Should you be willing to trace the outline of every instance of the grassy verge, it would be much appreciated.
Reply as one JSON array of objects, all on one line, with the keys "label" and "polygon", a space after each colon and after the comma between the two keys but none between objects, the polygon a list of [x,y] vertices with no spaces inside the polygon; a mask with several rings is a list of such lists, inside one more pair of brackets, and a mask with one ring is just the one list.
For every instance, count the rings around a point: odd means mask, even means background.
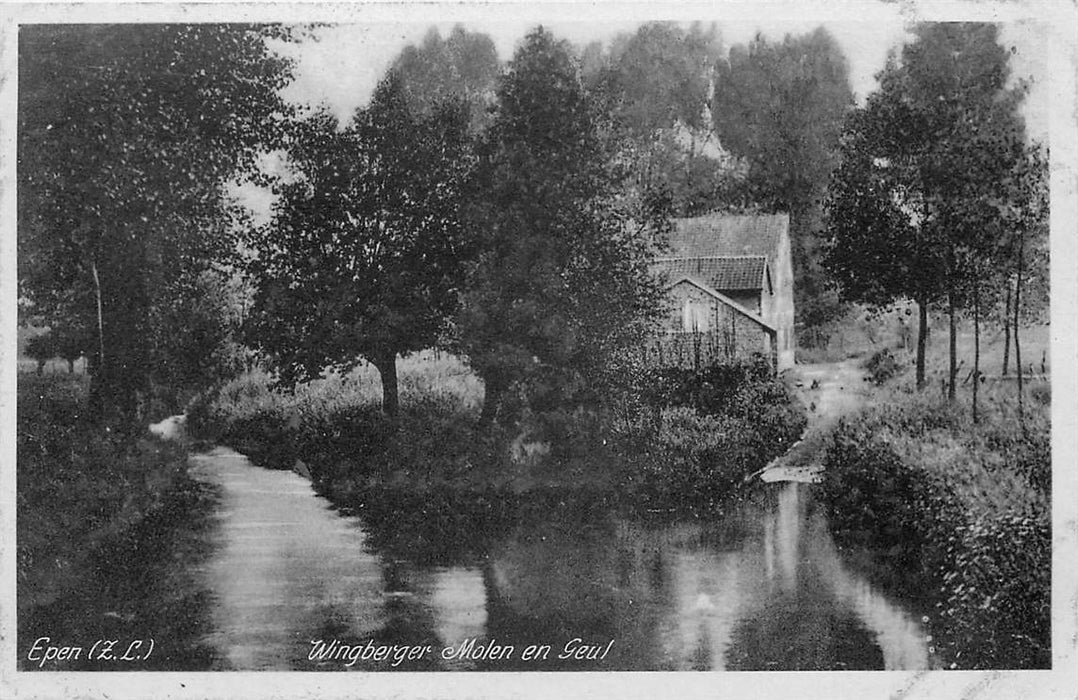
[{"label": "grassy verge", "polygon": [[515,423],[480,433],[475,429],[483,387],[458,359],[424,354],[400,362],[401,414],[398,429],[392,430],[378,409],[378,384],[374,371],[364,367],[344,377],[330,376],[287,391],[274,389],[268,375],[250,374],[194,401],[188,410],[188,425],[196,437],[231,445],[265,467],[291,468],[301,460],[324,493],[340,504],[368,503],[378,489],[433,498],[434,494],[461,493],[487,499],[525,491],[568,490],[613,494],[620,502],[648,509],[712,506],[738,487],[741,479],[770,460],[796,439],[804,425],[804,415],[780,383],[768,377],[765,367],[751,363],[699,373],[671,372],[652,376],[641,404],[618,419],[589,410],[526,412]]},{"label": "grassy verge", "polygon": [[98,425],[88,419],[86,408],[88,381],[84,374],[40,376],[20,372],[18,379],[17,436],[17,605],[20,612],[54,601],[85,580],[96,556],[161,508],[186,472],[186,453],[180,445],[161,443],[137,429]]},{"label": "grassy verge", "polygon": [[914,392],[907,387],[884,389],[868,410],[839,424],[828,452],[820,497],[828,511],[835,538],[841,544],[874,551],[870,572],[889,572],[877,582],[909,598],[922,600],[937,651],[947,667],[960,668],[1044,668],[1050,666],[1051,491],[1050,390],[1043,383],[1029,393],[1024,424],[1018,420],[1014,386],[997,386],[985,391],[982,422],[973,423],[966,396],[951,404],[934,391]]}]

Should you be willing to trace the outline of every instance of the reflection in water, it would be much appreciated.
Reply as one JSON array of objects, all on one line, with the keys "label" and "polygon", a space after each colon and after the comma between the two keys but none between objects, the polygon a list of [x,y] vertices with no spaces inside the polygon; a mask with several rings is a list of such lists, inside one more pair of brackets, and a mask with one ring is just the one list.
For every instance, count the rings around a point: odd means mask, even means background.
[{"label": "reflection in water", "polygon": [[[430,504],[417,516],[414,498],[394,509],[390,495],[358,517],[341,517],[297,475],[260,469],[225,449],[203,457],[198,472],[224,486],[219,550],[205,572],[216,597],[213,643],[234,668],[343,668],[342,661],[307,662],[312,639],[337,639],[343,644],[430,645],[435,652],[421,660],[400,665],[395,670],[451,669],[526,670],[920,669],[930,665],[925,636],[920,624],[842,563],[822,517],[812,509],[809,485],[778,483],[758,497],[708,521],[654,525],[619,516],[612,508],[575,500],[523,499],[510,522],[494,527],[494,516],[446,517]],[[516,653],[509,659],[441,658],[440,649],[470,644],[514,645]],[[574,637],[582,644],[609,648],[602,659],[557,659]],[[524,662],[520,652],[529,644],[550,646],[547,657]],[[354,669],[389,670],[389,664],[370,660],[356,662]],[[471,532],[447,532],[446,522],[471,523]],[[455,553],[445,543],[467,541],[471,544]],[[409,537],[423,546],[405,547]]]},{"label": "reflection in water", "polygon": [[429,597],[429,605],[436,615],[436,631],[443,645],[456,647],[469,638],[478,638],[483,636],[487,620],[486,599],[482,572],[476,568],[464,567],[454,567],[435,571]]},{"label": "reflection in water", "polygon": [[312,495],[309,483],[294,473],[253,468],[245,458],[228,450],[220,449],[194,459],[193,476],[213,479],[223,486],[219,538],[221,548],[207,566],[208,587],[216,597],[213,613],[215,630],[209,640],[234,669],[276,669],[293,667],[296,660],[306,657],[312,635],[320,630],[348,630],[361,636],[382,626],[384,614],[382,576],[378,558],[362,549],[363,535],[355,520],[341,517]]}]

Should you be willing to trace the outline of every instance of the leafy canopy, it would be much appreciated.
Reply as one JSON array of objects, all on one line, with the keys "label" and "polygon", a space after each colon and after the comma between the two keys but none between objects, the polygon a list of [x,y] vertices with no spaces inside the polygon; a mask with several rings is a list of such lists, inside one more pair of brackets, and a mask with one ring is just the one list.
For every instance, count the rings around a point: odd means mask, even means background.
[{"label": "leafy canopy", "polygon": [[472,221],[482,240],[481,252],[471,276],[458,326],[458,342],[487,385],[487,416],[495,409],[500,394],[513,382],[539,376],[564,396],[598,384],[607,368],[606,361],[617,347],[637,342],[658,302],[658,290],[648,273],[649,241],[640,227],[631,225],[618,205],[608,143],[603,139],[593,105],[583,87],[570,48],[541,27],[527,35],[499,86],[497,111],[482,151],[477,204]]},{"label": "leafy canopy", "polygon": [[[170,303],[170,288],[194,279],[232,251],[236,212],[223,189],[228,181],[254,173],[259,152],[278,143],[287,109],[276,92],[290,80],[290,65],[268,52],[265,37],[285,34],[279,28],[238,25],[69,25],[21,27],[19,39],[20,75],[19,126],[19,284],[25,308],[49,326],[100,327],[92,361],[94,397],[131,410],[137,391],[145,388],[158,361],[146,340],[153,324],[153,310]],[[101,301],[101,324],[97,317],[97,299]]]},{"label": "leafy canopy", "polygon": [[253,342],[276,358],[287,380],[316,377],[326,368],[348,369],[366,358],[382,369],[385,388],[395,393],[395,378],[386,376],[396,355],[434,345],[456,305],[464,264],[470,256],[470,240],[462,219],[473,162],[466,131],[467,111],[461,103],[443,105],[428,117],[410,111],[400,81],[392,74],[378,88],[369,107],[359,111],[348,128],[340,131],[334,119],[323,112],[294,125],[288,152],[297,179],[281,185],[273,220],[250,236],[251,259],[248,268],[256,288],[248,335]]}]

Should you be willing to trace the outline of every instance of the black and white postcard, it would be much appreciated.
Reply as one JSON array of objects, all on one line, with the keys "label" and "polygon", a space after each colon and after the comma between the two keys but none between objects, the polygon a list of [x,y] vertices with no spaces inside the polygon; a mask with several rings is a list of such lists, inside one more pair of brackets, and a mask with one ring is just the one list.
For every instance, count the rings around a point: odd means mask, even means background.
[{"label": "black and white postcard", "polygon": [[812,697],[1067,698],[1078,687],[1076,433],[1076,17],[1074,4],[843,2],[812,3],[52,3],[4,5],[0,26],[2,365],[0,688],[4,697]]}]

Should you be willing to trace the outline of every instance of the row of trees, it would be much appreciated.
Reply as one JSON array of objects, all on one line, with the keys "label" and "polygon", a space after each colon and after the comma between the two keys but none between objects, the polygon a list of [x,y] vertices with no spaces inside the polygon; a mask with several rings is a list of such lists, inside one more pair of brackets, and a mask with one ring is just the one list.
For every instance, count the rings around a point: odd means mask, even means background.
[{"label": "row of trees", "polygon": [[[1027,142],[1017,108],[1024,90],[1007,88],[1007,59],[992,25],[929,25],[880,73],[880,88],[862,109],[853,109],[845,59],[826,30],[773,43],[761,37],[725,52],[715,27],[651,23],[610,43],[576,50],[542,30],[530,33],[504,70],[488,37],[457,28],[444,40],[436,31],[400,54],[369,104],[344,125],[322,112],[301,120],[279,96],[292,67],[267,49],[266,38],[289,39],[293,30],[233,25],[26,28],[20,33],[19,296],[28,319],[87,346],[96,404],[131,411],[151,384],[204,384],[237,364],[239,328],[293,380],[368,358],[384,375],[386,411],[396,412],[395,356],[437,343],[449,344],[468,357],[488,387],[487,421],[511,384],[532,382],[532,394],[586,400],[609,376],[619,349],[641,335],[660,298],[646,263],[674,218],[720,209],[791,212],[799,320],[823,324],[842,307],[820,264],[822,241],[832,237],[827,266],[849,300],[883,305],[905,296],[922,307],[917,377],[923,382],[927,308],[943,303],[952,320],[951,391],[955,385],[954,318],[968,308],[979,328],[1002,289],[1011,329],[1045,253],[1045,158]],[[270,224],[252,228],[224,185],[243,178],[274,188],[277,200]],[[257,167],[262,153],[285,152],[294,176],[272,181]],[[254,285],[249,294],[237,287],[234,271],[243,268]]]},{"label": "row of trees", "polygon": [[[930,307],[943,306],[949,321],[948,394],[954,398],[958,372],[956,345],[958,314],[965,309],[973,319],[975,338],[973,377],[980,378],[980,324],[991,315],[1001,320],[1014,344],[1016,362],[1022,367],[1018,332],[1023,290],[1034,289],[1046,296],[1046,269],[1048,206],[1046,154],[1038,143],[1029,144],[1019,109],[1026,85],[1008,86],[1008,53],[998,42],[998,28],[991,24],[928,24],[915,29],[915,40],[903,48],[900,58],[893,55],[879,76],[880,88],[869,97],[865,106],[850,113],[842,136],[841,163],[832,180],[828,203],[828,219],[833,240],[826,263],[849,299],[882,307],[902,298],[916,300],[920,315],[916,367],[917,386],[925,384],[925,351]],[[973,381],[975,417],[978,382]],[[992,312],[1004,300],[1003,312]]]},{"label": "row of trees", "polygon": [[[298,177],[279,186],[273,220],[249,238],[249,271],[256,286],[250,338],[294,379],[315,377],[326,367],[346,369],[366,358],[381,372],[386,413],[397,414],[396,356],[443,342],[462,352],[485,382],[484,421],[492,421],[509,387],[527,385],[532,398],[558,396],[558,403],[595,400],[611,352],[640,337],[658,307],[659,289],[648,273],[654,227],[620,196],[614,153],[619,144],[582,85],[570,46],[540,29],[528,35],[497,84],[487,126],[477,130],[476,102],[488,99],[451,57],[480,54],[449,51],[445,82],[437,90],[428,84],[429,72],[410,69],[445,51],[436,37],[404,55],[376,91],[371,102],[344,127],[324,113],[295,124],[287,151]],[[448,46],[484,46],[465,32],[454,32]],[[417,101],[416,94],[439,99]]]}]

